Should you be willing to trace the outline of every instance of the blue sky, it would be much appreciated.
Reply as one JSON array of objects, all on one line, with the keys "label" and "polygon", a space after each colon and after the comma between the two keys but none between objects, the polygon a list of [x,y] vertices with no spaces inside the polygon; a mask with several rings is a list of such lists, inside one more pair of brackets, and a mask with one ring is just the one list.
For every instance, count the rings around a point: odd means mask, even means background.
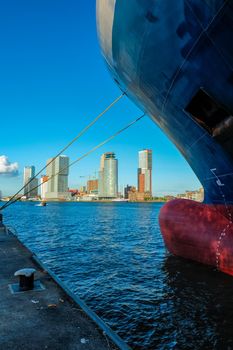
[{"label": "blue sky", "polygon": [[[24,165],[35,165],[37,170],[45,164],[47,158],[53,156],[116,97],[121,94],[108,72],[100,52],[97,38],[95,16],[95,0],[20,0],[7,0],[1,4],[0,22],[1,42],[0,69],[0,108],[1,124],[0,155],[6,155],[11,163],[19,163],[19,174],[15,176],[0,174],[0,188],[5,196],[12,193],[22,186],[22,174]],[[114,151],[119,159],[119,186],[130,184],[136,185],[137,163],[137,152],[144,148],[151,148],[153,152],[153,191],[155,195],[178,193],[188,189],[199,188],[200,184],[187,163],[167,138],[150,119],[147,117],[93,154],[70,169],[69,186],[76,187],[85,184],[86,179],[98,171],[101,154],[107,151]],[[125,98],[109,112],[84,136],[65,153],[73,160],[142,114],[131,101]]]}]

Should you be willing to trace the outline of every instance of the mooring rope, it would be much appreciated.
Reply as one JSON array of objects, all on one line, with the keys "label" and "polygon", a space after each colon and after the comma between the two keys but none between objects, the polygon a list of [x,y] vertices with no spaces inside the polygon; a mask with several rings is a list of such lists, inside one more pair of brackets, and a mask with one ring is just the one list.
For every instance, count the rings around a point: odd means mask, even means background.
[{"label": "mooring rope", "polygon": [[[57,173],[52,175],[46,179],[43,183],[45,183],[49,181],[64,171],[68,169],[72,166],[98,149],[110,141],[123,132],[136,123],[140,120],[146,115],[144,114],[132,121],[124,127],[122,128],[112,135],[84,154],[72,162],[67,166],[63,168],[58,172]],[[2,210],[13,204],[19,200],[30,192],[38,188],[43,184],[41,183],[31,189],[26,193],[16,198],[12,201],[8,201],[1,210]]]},{"label": "mooring rope", "polygon": [[[54,157],[37,173],[21,188],[1,207],[0,206],[0,211],[6,208],[11,201],[16,202],[14,201],[13,201],[19,193],[23,190],[39,175],[57,158],[75,142],[88,130],[109,110],[126,94],[124,93],[123,93],[118,97],[106,108],[96,117],[80,132]],[[26,195],[30,192],[28,192],[23,195]],[[32,188],[30,191],[33,190]]]}]

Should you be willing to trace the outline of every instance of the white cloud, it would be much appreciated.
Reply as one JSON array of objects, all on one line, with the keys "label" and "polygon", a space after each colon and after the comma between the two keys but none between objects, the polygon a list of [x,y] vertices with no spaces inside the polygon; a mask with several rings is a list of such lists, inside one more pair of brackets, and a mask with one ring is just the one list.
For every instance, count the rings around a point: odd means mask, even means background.
[{"label": "white cloud", "polygon": [[19,167],[17,162],[11,163],[5,155],[1,155],[3,156],[0,156],[0,175],[17,176],[18,174],[18,169]]}]

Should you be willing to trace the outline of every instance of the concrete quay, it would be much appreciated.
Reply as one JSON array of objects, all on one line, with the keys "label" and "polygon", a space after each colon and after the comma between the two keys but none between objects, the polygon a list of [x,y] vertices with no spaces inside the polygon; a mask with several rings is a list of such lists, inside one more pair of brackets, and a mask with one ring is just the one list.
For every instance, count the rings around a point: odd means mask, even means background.
[{"label": "concrete quay", "polygon": [[[0,340],[0,349],[9,350],[18,350],[46,349],[57,350],[61,349],[70,350],[115,350],[120,349],[124,350],[129,348],[107,325],[76,296],[70,292],[54,274],[43,266],[37,258],[9,231],[3,226],[0,230]],[[17,291],[18,285],[18,278],[13,275],[16,271],[25,267],[36,269],[34,290],[21,292]],[[40,286],[43,290],[37,290]]]}]

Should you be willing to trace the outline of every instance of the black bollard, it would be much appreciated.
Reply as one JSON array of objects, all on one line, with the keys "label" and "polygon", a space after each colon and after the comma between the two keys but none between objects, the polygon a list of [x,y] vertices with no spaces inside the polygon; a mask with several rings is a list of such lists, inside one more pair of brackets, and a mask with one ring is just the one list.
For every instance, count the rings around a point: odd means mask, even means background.
[{"label": "black bollard", "polygon": [[32,274],[32,275],[28,277],[23,275],[22,274],[19,278],[19,289],[22,291],[32,290],[34,287],[34,274]]},{"label": "black bollard", "polygon": [[36,270],[32,268],[27,268],[23,269],[16,271],[14,275],[17,276],[19,276],[19,290],[22,291],[26,291],[33,290],[34,286],[34,274]]}]

